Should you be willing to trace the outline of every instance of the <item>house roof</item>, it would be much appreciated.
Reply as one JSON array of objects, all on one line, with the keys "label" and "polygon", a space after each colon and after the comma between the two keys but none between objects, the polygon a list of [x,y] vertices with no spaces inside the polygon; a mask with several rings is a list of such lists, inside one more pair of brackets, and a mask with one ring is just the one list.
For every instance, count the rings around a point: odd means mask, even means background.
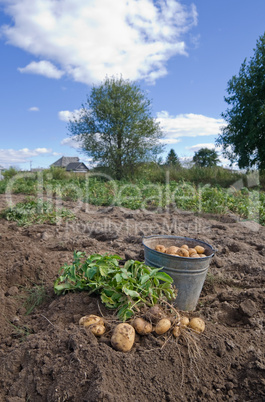
[{"label": "house roof", "polygon": [[74,163],[79,162],[79,158],[77,157],[67,157],[63,156],[51,165],[51,166],[60,167],[65,167],[71,163]]},{"label": "house roof", "polygon": [[73,163],[69,163],[66,167],[66,171],[81,170],[79,171],[83,170],[87,170],[87,171],[89,170],[86,165],[82,162],[71,162]]}]

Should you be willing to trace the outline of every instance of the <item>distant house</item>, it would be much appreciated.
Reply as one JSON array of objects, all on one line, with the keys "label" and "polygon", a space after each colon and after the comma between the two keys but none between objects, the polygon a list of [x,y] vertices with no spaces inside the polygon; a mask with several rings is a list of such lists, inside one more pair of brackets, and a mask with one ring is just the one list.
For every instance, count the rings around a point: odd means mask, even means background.
[{"label": "distant house", "polygon": [[89,171],[89,170],[86,165],[82,162],[71,162],[73,163],[69,163],[66,167],[66,171],[81,172],[85,172]]},{"label": "distant house", "polygon": [[73,163],[79,162],[79,158],[77,157],[67,157],[63,156],[51,165],[52,166],[57,167],[61,167],[66,168],[68,164]]},{"label": "distant house", "polygon": [[89,170],[86,165],[82,162],[80,162],[78,157],[65,157],[63,156],[51,165],[51,166],[56,167],[61,167],[65,169],[66,171],[79,172],[88,172]]}]

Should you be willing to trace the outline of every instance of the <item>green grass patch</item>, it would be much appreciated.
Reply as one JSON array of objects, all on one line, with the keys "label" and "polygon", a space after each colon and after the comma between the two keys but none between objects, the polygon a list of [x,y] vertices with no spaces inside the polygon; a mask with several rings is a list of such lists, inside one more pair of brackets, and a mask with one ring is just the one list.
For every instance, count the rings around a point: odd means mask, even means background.
[{"label": "green grass patch", "polygon": [[12,337],[18,339],[21,343],[25,341],[28,336],[32,333],[32,331],[28,326],[24,325],[14,324],[10,322],[9,323],[9,324],[12,328]]},{"label": "green grass patch", "polygon": [[43,284],[33,284],[33,286],[29,288],[27,287],[22,288],[23,292],[23,296],[22,297],[23,301],[23,305],[26,309],[26,315],[29,315],[36,308],[42,304],[47,298],[48,297],[45,288]]},{"label": "green grass patch", "polygon": [[69,210],[64,208],[56,209],[54,205],[50,202],[44,202],[41,200],[27,200],[27,201],[18,203],[14,206],[8,208],[1,212],[0,217],[4,218],[9,221],[15,221],[20,226],[28,226],[34,224],[41,224],[45,223],[52,224],[56,224],[66,220],[71,220],[75,219],[75,215]]}]

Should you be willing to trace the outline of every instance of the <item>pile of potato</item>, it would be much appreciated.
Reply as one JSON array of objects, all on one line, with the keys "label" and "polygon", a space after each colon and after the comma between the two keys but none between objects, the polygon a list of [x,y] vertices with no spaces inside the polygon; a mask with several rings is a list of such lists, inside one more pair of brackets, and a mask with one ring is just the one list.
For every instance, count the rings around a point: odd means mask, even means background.
[{"label": "pile of potato", "polygon": [[[148,310],[143,317],[137,317],[132,320],[131,323],[121,323],[115,326],[111,336],[111,345],[115,350],[123,352],[129,352],[132,348],[135,341],[135,332],[142,336],[147,335],[153,332],[160,336],[170,331],[174,337],[179,337],[184,327],[189,328],[197,333],[202,333],[205,329],[205,324],[203,320],[197,317],[189,319],[188,317],[182,316],[177,324],[175,320],[168,316],[159,305],[155,305]],[[89,328],[95,336],[100,336],[104,334],[106,330],[103,318],[95,315],[83,316],[79,321],[79,325],[82,327]]]},{"label": "pile of potato", "polygon": [[175,337],[179,336],[183,327],[188,327],[198,333],[204,332],[205,326],[205,322],[200,318],[195,317],[190,320],[187,316],[181,316],[179,322],[175,323],[176,319],[169,316],[158,304],[151,307],[145,314],[144,318],[140,317],[134,319],[132,324],[138,334],[142,335],[146,335],[151,332],[154,332],[158,335],[162,335],[166,333],[172,328],[172,333]]},{"label": "pile of potato", "polygon": [[206,257],[205,250],[205,248],[199,245],[197,245],[194,247],[189,248],[189,246],[185,244],[180,247],[176,246],[172,246],[166,247],[163,245],[159,244],[155,246],[155,250],[159,252],[165,253],[170,255],[177,256],[192,258],[199,258]]}]

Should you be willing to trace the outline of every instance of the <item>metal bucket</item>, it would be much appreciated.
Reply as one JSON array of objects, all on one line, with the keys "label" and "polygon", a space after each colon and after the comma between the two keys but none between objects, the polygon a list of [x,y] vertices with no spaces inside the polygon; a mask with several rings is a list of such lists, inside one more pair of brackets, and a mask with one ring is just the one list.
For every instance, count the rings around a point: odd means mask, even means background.
[{"label": "metal bucket", "polygon": [[[180,310],[185,311],[191,311],[195,310],[207,273],[210,262],[216,251],[208,244],[199,240],[186,237],[154,235],[154,236],[143,237],[143,241],[145,258],[145,264],[156,268],[163,267],[162,271],[163,271],[170,275],[173,279],[173,283],[178,290],[176,299],[173,304]],[[204,247],[206,257],[194,258],[175,256],[159,252],[155,250],[155,246],[159,244],[163,245],[167,247],[174,245],[179,247],[184,244],[187,244],[190,248],[199,245]]]}]

